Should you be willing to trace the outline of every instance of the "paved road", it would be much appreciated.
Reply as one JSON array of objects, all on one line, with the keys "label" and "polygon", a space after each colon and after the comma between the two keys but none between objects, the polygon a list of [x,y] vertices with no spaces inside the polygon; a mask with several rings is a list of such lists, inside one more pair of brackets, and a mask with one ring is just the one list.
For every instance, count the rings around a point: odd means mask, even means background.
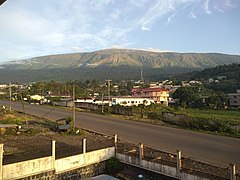
[{"label": "paved road", "polygon": [[[165,151],[174,152],[178,149],[182,150],[182,154],[202,160],[218,164],[225,166],[229,166],[230,161],[237,164],[237,169],[240,170],[240,139],[212,135],[195,132],[187,130],[165,127],[154,125],[123,120],[105,116],[80,112],[76,112],[76,124],[83,128],[110,135],[117,133],[120,138],[137,142],[141,142],[151,147]],[[45,106],[25,104],[26,113],[49,119],[55,120],[72,114],[71,110],[53,108]],[[21,103],[15,101],[12,105],[13,109],[22,110]],[[8,102],[0,101],[0,105],[8,106]]]}]

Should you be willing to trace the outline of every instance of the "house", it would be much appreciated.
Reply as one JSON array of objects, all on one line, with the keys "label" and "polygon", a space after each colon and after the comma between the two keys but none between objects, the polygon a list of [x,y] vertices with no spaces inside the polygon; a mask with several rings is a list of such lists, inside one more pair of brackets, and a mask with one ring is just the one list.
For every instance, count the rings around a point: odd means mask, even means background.
[{"label": "house", "polygon": [[150,103],[154,103],[155,102],[151,99],[147,98],[136,97],[128,96],[114,96],[116,97],[112,97],[112,105],[130,106],[137,106],[141,104],[145,104],[146,106],[152,104]]},{"label": "house", "polygon": [[238,89],[236,93],[230,93],[228,94],[229,102],[229,106],[232,107],[240,108],[240,89]]},{"label": "house", "polygon": [[145,98],[153,100],[156,103],[160,103],[164,105],[168,106],[169,90],[161,88],[144,88],[146,89],[133,88],[132,91],[132,96],[136,98],[136,97],[139,98]]},{"label": "house", "polygon": [[31,95],[29,98],[29,102],[32,103],[37,103],[42,104],[46,101],[45,97],[37,94],[35,95]]},{"label": "house", "polygon": [[30,98],[31,100],[35,100],[40,101],[42,99],[44,99],[44,96],[38,95],[31,95]]},{"label": "house", "polygon": [[9,85],[5,84],[0,84],[0,89],[5,89],[9,87]]}]

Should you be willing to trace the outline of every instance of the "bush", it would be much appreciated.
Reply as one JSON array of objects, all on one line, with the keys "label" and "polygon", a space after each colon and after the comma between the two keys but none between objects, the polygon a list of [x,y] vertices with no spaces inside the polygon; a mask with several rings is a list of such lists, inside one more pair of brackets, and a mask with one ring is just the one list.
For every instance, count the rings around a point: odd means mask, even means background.
[{"label": "bush", "polygon": [[162,118],[162,114],[160,114],[156,112],[149,112],[148,114],[147,112],[148,118],[152,119],[156,119],[161,120]]},{"label": "bush", "polygon": [[115,174],[124,169],[123,168],[123,167],[119,160],[120,159],[115,158],[117,157],[114,157],[110,158],[108,161],[107,159],[106,168],[106,172],[109,174]]},{"label": "bush", "polygon": [[230,125],[225,122],[218,121],[213,119],[195,118],[191,118],[193,119],[186,119],[182,120],[180,124],[179,125],[185,128],[201,130],[206,131],[215,132],[232,133],[233,131],[230,126]]},{"label": "bush", "polygon": [[22,123],[20,119],[14,118],[8,118],[0,121],[2,122],[0,123],[5,124],[14,124],[21,125]]}]

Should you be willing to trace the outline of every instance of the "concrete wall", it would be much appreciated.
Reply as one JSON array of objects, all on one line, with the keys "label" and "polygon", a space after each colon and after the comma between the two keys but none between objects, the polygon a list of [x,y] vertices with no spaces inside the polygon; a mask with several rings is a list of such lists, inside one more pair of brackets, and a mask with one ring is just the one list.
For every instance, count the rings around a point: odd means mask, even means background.
[{"label": "concrete wall", "polygon": [[117,153],[117,158],[123,163],[130,164],[130,165],[142,168],[148,170],[171,177],[174,179],[189,180],[206,180],[209,178],[205,178],[197,175],[190,174],[185,172],[181,172],[180,177],[177,177],[177,168],[152,162],[144,160],[141,160],[137,157],[132,157],[130,156]]},{"label": "concrete wall", "polygon": [[181,180],[207,180],[209,179],[205,178],[198,176],[186,173],[181,173]]},{"label": "concrete wall", "polygon": [[76,169],[81,167],[86,166],[104,161],[114,156],[115,150],[114,146],[110,148],[107,148],[90,152],[83,154],[72,156],[56,160],[56,174],[65,172],[71,170]]},{"label": "concrete wall", "polygon": [[[115,152],[115,147],[106,148],[86,153],[68,157],[56,160],[51,156],[22,162],[5,165],[2,166],[2,180],[13,179],[17,179],[31,177],[35,177],[38,179],[43,177],[47,177],[49,179],[55,179],[56,174],[59,174],[75,170],[76,169],[80,169],[79,172],[81,172],[84,170],[85,174],[89,174],[89,169],[91,169],[91,173],[94,173],[94,168],[98,165],[93,164],[100,164],[100,162],[103,162],[114,156]],[[103,166],[99,166],[101,170]],[[51,176],[50,178],[49,173]]]},{"label": "concrete wall", "polygon": [[162,112],[164,113],[162,114],[164,119],[165,120],[171,123],[175,124],[180,125],[182,121],[190,121],[194,119],[185,115],[179,114],[170,113],[166,112]]},{"label": "concrete wall", "polygon": [[55,178],[61,180],[72,179],[78,179],[87,178],[98,175],[106,173],[106,161],[102,161],[102,162],[86,166],[82,167],[76,169],[63,172],[59,174],[56,174]]},{"label": "concrete wall", "polygon": [[141,166],[141,167],[146,169],[149,170],[163,174],[169,176],[176,177],[176,168],[174,167],[164,165],[147,161],[145,160],[140,161],[139,158],[135,157],[133,157],[117,153],[117,157],[121,162],[133,165]]},{"label": "concrete wall", "polygon": [[50,156],[51,157],[46,157],[32,160],[26,161],[21,162],[12,164],[5,165],[1,168],[3,168],[3,179],[16,179],[24,177],[42,172],[51,171],[53,167],[52,166],[52,157]]}]

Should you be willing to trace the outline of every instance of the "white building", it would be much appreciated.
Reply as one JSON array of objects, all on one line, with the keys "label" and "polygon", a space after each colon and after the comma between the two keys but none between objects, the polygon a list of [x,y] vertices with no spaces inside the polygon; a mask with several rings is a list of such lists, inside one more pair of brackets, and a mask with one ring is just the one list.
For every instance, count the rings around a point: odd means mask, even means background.
[{"label": "white building", "polygon": [[154,100],[153,99],[145,98],[136,97],[128,96],[120,96],[118,97],[112,97],[112,105],[130,106],[137,106],[144,103],[147,106],[151,104],[152,103],[154,103]]}]

